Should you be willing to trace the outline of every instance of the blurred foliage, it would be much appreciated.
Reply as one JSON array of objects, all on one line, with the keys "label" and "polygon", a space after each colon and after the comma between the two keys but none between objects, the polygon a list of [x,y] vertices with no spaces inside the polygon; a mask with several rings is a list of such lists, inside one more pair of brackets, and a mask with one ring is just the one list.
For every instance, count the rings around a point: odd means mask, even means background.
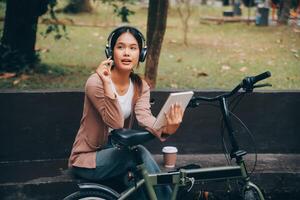
[{"label": "blurred foliage", "polygon": [[68,34],[66,28],[66,27],[64,24],[60,23],[56,15],[56,13],[54,9],[57,4],[57,0],[49,0],[48,8],[49,12],[50,18],[44,18],[44,20],[54,21],[52,22],[54,23],[50,23],[45,31],[46,32],[40,32],[40,33],[45,39],[49,34],[53,33],[54,35],[54,39],[57,40],[64,38],[69,40]]},{"label": "blurred foliage", "polygon": [[113,6],[114,8],[114,13],[122,19],[120,20],[124,23],[129,23],[128,17],[135,14],[135,12],[127,8],[129,7],[125,6],[128,4],[132,4],[133,5],[135,4],[137,0],[102,0],[103,3],[107,3]]}]

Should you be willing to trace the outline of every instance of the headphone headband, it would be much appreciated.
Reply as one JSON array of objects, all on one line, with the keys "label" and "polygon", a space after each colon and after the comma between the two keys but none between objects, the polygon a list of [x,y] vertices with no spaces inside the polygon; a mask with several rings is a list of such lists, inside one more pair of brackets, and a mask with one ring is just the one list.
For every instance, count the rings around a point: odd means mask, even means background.
[{"label": "headphone headband", "polygon": [[107,41],[106,47],[105,49],[105,53],[107,57],[112,57],[113,55],[113,50],[111,46],[111,42],[113,37],[116,33],[118,30],[123,29],[131,29],[135,31],[136,31],[140,38],[142,43],[142,48],[140,52],[140,54],[139,61],[142,62],[145,60],[147,52],[147,49],[145,37],[143,35],[137,28],[130,26],[122,26],[115,28],[109,35]]}]

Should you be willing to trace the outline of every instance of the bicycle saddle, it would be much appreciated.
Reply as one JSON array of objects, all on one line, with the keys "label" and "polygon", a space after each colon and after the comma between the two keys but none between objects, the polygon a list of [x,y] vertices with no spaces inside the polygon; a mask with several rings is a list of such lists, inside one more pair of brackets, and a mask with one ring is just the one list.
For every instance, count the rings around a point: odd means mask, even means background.
[{"label": "bicycle saddle", "polygon": [[110,132],[112,133],[111,137],[113,141],[121,145],[128,146],[133,146],[144,143],[154,138],[154,135],[149,132],[150,131],[145,130],[141,130],[123,129],[117,129]]}]

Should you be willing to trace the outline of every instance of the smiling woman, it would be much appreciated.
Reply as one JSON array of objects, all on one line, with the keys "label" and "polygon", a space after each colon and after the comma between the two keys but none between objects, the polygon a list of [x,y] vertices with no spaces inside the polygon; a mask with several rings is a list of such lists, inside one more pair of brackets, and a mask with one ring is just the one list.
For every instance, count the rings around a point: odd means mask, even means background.
[{"label": "smiling woman", "polygon": [[[174,134],[182,121],[183,113],[179,105],[172,106],[166,115],[167,125],[159,129],[152,128],[156,119],[151,113],[149,100],[150,96],[150,89],[147,83],[134,73],[134,69],[145,60],[147,49],[144,37],[135,27],[123,26],[114,30],[108,37],[108,43],[105,50],[107,59],[100,63],[95,73],[90,76],[86,83],[85,90],[85,96],[83,112],[79,130],[75,139],[69,161],[69,166],[75,175],[92,180],[101,180],[106,179],[124,174],[130,169],[136,167],[136,161],[132,153],[126,149],[119,149],[111,145],[109,133],[114,129],[127,128],[131,128],[135,117],[140,126],[148,130],[160,140],[165,141],[169,135]],[[139,151],[147,169],[151,173],[158,173],[160,170],[150,153],[145,147],[139,145]],[[157,189],[158,199],[169,199],[171,192],[169,187],[165,186]],[[137,199],[145,199],[143,192],[139,192]]]}]

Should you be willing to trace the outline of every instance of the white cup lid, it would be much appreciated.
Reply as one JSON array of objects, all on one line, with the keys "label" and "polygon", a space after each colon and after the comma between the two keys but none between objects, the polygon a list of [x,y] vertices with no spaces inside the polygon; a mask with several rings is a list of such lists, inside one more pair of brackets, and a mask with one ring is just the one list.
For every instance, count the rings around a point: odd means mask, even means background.
[{"label": "white cup lid", "polygon": [[163,146],[162,152],[165,153],[177,153],[178,151],[176,147],[172,146],[165,146],[164,148]]}]

